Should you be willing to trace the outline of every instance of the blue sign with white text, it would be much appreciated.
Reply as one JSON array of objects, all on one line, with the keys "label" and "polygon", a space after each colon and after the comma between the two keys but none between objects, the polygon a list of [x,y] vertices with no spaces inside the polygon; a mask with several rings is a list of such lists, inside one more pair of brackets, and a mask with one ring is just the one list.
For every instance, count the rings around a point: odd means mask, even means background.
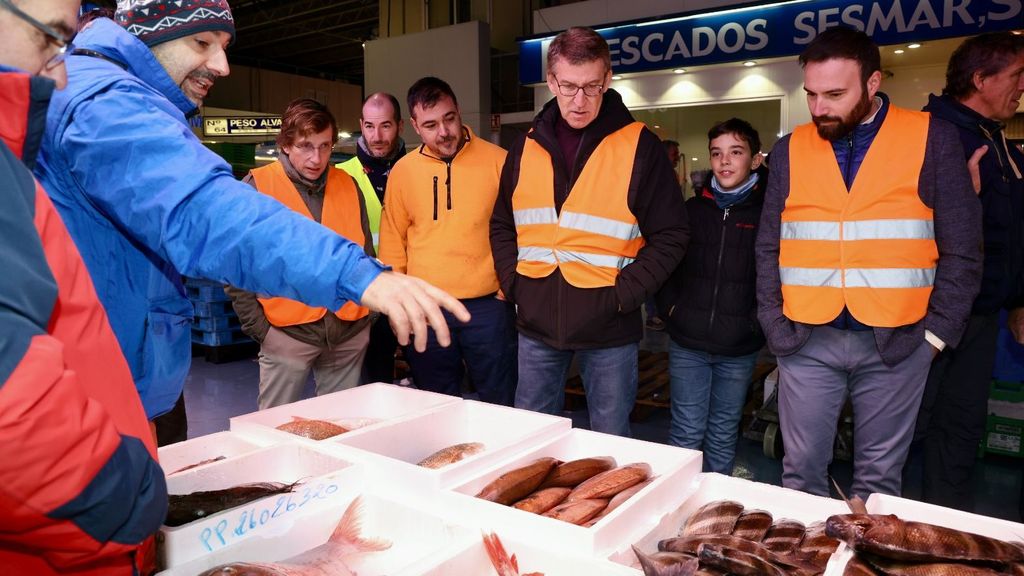
[{"label": "blue sign with white text", "polygon": [[[866,1],[836,0],[795,0],[764,5],[733,8],[722,11],[683,15],[595,29],[608,41],[614,72],[621,73],[648,71],[799,54],[817,34],[831,27],[846,26],[865,31],[878,45],[884,45],[974,35],[983,32],[1012,30],[1024,27],[1023,0],[882,0]],[[546,50],[554,34],[519,41],[520,57],[520,81],[523,85],[544,82]]]}]

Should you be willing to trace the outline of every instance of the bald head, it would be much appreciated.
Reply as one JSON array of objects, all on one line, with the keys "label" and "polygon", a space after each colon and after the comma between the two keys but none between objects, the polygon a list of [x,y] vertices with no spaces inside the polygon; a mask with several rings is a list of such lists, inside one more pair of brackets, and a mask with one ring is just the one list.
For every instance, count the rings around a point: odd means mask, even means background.
[{"label": "bald head", "polygon": [[370,95],[365,100],[362,108],[361,125],[361,132],[367,149],[373,157],[384,158],[392,155],[398,145],[403,125],[399,101],[392,95],[381,91]]}]

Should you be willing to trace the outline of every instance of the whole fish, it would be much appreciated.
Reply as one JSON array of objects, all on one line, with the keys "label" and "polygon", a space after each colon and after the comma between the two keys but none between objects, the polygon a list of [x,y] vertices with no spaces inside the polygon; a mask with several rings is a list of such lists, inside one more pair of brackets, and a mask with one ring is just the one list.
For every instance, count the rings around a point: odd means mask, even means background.
[{"label": "whole fish", "polygon": [[276,429],[280,430],[315,440],[322,440],[348,432],[349,429],[334,423],[323,420],[309,419],[296,416],[293,416],[293,421],[277,426]]},{"label": "whole fish", "polygon": [[824,522],[816,521],[807,526],[804,537],[798,548],[801,554],[809,555],[816,558],[815,562],[820,565],[824,566],[840,544],[840,541],[829,536],[826,531]]},{"label": "whole fish", "polygon": [[483,542],[492,565],[499,576],[544,576],[542,572],[533,572],[521,575],[519,572],[518,562],[514,553],[510,557],[497,534],[493,533],[483,536]]},{"label": "whole fish", "polygon": [[904,521],[893,515],[850,514],[830,516],[826,522],[826,534],[843,541],[856,550],[895,560],[906,560],[920,562],[971,561],[1007,563],[1024,561],[1024,548],[993,538],[920,522]]},{"label": "whole fish", "polygon": [[583,525],[598,514],[608,505],[608,499],[586,499],[569,502],[567,501],[545,512],[543,516],[552,518],[578,525]]},{"label": "whole fish", "polygon": [[485,448],[484,444],[477,442],[471,442],[452,445],[437,451],[419,462],[417,466],[433,469],[437,469],[459,461],[469,456],[482,452]]},{"label": "whole fish", "polygon": [[222,565],[203,572],[200,576],[356,576],[356,572],[352,570],[346,562],[346,558],[361,553],[386,550],[392,546],[391,542],[380,539],[366,539],[361,534],[361,522],[363,511],[361,497],[357,497],[346,510],[334,531],[326,543],[279,563],[256,563],[238,562]]},{"label": "whole fish", "polygon": [[611,457],[589,457],[562,463],[555,467],[541,485],[541,488],[554,487],[567,487],[572,488],[598,474],[616,468],[616,460]]},{"label": "whole fish", "polygon": [[914,563],[887,559],[875,556],[865,556],[865,560],[884,574],[888,576],[980,576],[1009,575],[1011,572],[980,566],[958,563],[945,562],[941,563]]},{"label": "whole fish", "polygon": [[506,505],[510,505],[522,499],[535,491],[550,471],[559,463],[556,459],[549,457],[542,457],[527,465],[508,471],[489,483],[478,493],[476,497]]},{"label": "whole fish", "polygon": [[276,483],[257,483],[240,485],[224,489],[208,491],[199,491],[182,495],[169,495],[169,503],[167,515],[164,523],[168,526],[178,526],[207,517],[218,512],[246,504],[270,495],[291,492],[298,482],[290,484]]},{"label": "whole fish", "polygon": [[[806,528],[803,523],[795,520],[787,519],[778,519],[770,526],[762,540],[762,544],[770,550],[779,553],[783,553],[788,552],[800,546],[805,537]],[[821,532],[824,536],[823,523]]]},{"label": "whole fish", "polygon": [[699,568],[699,561],[696,557],[680,553],[661,551],[651,554],[646,554],[634,545],[632,548],[639,561],[645,576],[695,576]]},{"label": "whole fish", "polygon": [[603,499],[610,498],[622,491],[646,480],[651,474],[650,465],[645,463],[632,463],[609,470],[596,475],[579,484],[566,498],[566,502],[590,499]]},{"label": "whole fish", "polygon": [[726,500],[719,500],[710,502],[702,506],[689,517],[679,533],[680,536],[692,536],[706,534],[730,534],[734,527],[739,516],[743,510],[743,505],[738,502]]},{"label": "whole fish", "polygon": [[226,457],[222,455],[216,457],[208,459],[189,465],[183,467],[166,474],[168,476],[192,469],[211,463],[226,459]]},{"label": "whole fish", "polygon": [[738,518],[733,529],[732,534],[736,536],[757,542],[761,542],[773,522],[773,517],[769,512],[762,510],[744,510]]},{"label": "whole fish", "polygon": [[589,527],[609,514],[634,495],[642,490],[655,479],[650,477],[649,479],[624,490],[613,496],[605,508],[600,514],[589,521],[585,525]]},{"label": "whole fish", "polygon": [[697,554],[701,564],[715,567],[738,576],[789,576],[787,571],[755,555],[738,550],[711,544],[702,544]]},{"label": "whole fish", "polygon": [[561,503],[571,491],[571,488],[565,487],[551,487],[539,489],[525,498],[514,503],[512,507],[537,514],[542,514],[550,510]]},{"label": "whole fish", "polygon": [[698,556],[701,545],[712,545],[727,549],[736,550],[754,555],[784,570],[792,576],[811,575],[820,573],[824,569],[798,553],[779,554],[771,551],[759,543],[733,535],[701,535],[697,536],[669,538],[658,543],[659,550],[669,551]]}]

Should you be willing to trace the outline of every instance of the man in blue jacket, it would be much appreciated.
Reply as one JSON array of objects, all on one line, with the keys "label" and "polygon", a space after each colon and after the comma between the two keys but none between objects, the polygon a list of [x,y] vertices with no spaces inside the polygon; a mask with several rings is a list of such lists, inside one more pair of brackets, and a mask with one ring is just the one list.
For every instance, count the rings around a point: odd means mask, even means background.
[{"label": "man in blue jacket", "polygon": [[225,52],[235,33],[229,5],[223,0],[184,0],[178,2],[120,0],[114,21],[103,18],[91,22],[77,37],[75,53],[67,59],[68,89],[54,96],[37,173],[79,247],[129,364],[149,419],[168,413],[179,397],[190,365],[190,324],[194,312],[181,286],[180,275],[212,279],[263,294],[286,297],[335,310],[351,300],[387,314],[402,344],[415,332],[416,347],[422,350],[428,322],[444,344],[450,340],[438,303],[465,320],[469,315],[456,300],[424,282],[391,272],[357,246],[234,179],[230,166],[198,142],[188,123],[217,79],[230,73]]},{"label": "man in blue jacket", "polygon": [[1024,37],[1007,32],[982,34],[964,41],[952,55],[947,68],[946,85],[941,96],[931,95],[926,111],[957,126],[965,156],[982,154],[976,187],[983,214],[984,255],[981,291],[974,300],[967,327],[958,347],[944,350],[931,367],[919,416],[917,435],[923,439],[923,500],[936,504],[966,510],[973,510],[973,471],[978,445],[985,432],[989,386],[994,369],[1001,308],[1010,310],[1010,324],[1017,338],[1021,339],[1019,323],[1024,307],[1024,154],[1006,140],[1004,123],[1015,116],[1024,88]]}]

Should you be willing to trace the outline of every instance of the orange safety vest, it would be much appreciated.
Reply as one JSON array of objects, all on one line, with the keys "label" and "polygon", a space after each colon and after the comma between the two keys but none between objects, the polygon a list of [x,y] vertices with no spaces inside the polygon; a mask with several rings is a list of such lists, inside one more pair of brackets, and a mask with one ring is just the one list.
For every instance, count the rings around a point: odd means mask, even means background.
[{"label": "orange safety vest", "polygon": [[595,149],[572,188],[559,214],[555,209],[554,176],[551,156],[543,147],[530,137],[525,140],[518,181],[512,197],[513,213],[518,239],[518,257],[517,272],[532,279],[546,277],[558,268],[568,283],[579,288],[613,287],[620,270],[633,262],[644,242],[635,216],[628,208],[628,192],[634,160],[643,123],[634,122],[605,137]]},{"label": "orange safety vest", "polygon": [[915,323],[925,316],[934,281],[938,252],[934,237],[933,211],[920,200],[918,186],[925,153],[930,115],[891,106],[848,192],[830,142],[819,137],[812,123],[796,127],[790,139],[790,192],[781,216],[779,267],[785,316],[794,321],[820,325],[834,320],[846,306],[856,320],[873,327],[896,327]]},{"label": "orange safety vest", "polygon": [[[362,247],[365,242],[361,219],[360,192],[346,172],[329,166],[321,224]],[[257,190],[276,199],[291,209],[308,218],[313,219],[312,215],[279,162],[251,170]],[[270,323],[277,327],[291,326],[317,321],[327,313],[327,308],[315,308],[287,298],[275,297],[271,298],[258,298]],[[356,321],[368,315],[369,310],[352,302],[347,302],[334,314],[343,321]]]}]

